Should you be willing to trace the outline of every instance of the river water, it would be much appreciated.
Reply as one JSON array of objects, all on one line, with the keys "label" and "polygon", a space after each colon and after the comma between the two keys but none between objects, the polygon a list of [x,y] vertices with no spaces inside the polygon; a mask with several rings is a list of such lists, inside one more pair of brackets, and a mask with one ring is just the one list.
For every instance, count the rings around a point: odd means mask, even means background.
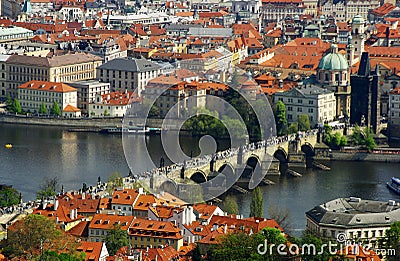
[{"label": "river water", "polygon": [[[66,128],[0,124],[0,184],[7,184],[12,185],[22,193],[24,200],[33,200],[41,182],[46,177],[56,177],[66,190],[82,188],[82,182],[91,185],[95,184],[99,175],[103,181],[112,173],[116,171],[124,175],[130,172],[124,156],[121,135],[106,135],[95,133],[86,133],[68,132]],[[275,176],[271,178],[276,184],[262,187],[264,202],[264,215],[268,217],[268,208],[288,209],[292,226],[295,235],[305,227],[305,212],[325,201],[340,197],[356,196],[367,199],[384,200],[394,199],[400,201],[400,197],[388,191],[385,184],[393,176],[400,176],[399,164],[372,163],[366,162],[328,162],[327,165],[331,167],[332,171],[322,171],[310,169],[300,171],[304,177]],[[159,136],[148,136],[146,141],[155,162],[162,156]],[[187,137],[182,137],[180,143],[183,150],[189,155],[192,150],[195,156],[199,149],[195,145],[197,140]],[[244,216],[248,216],[251,197],[249,193],[245,195],[236,195],[241,212]],[[7,149],[3,146],[8,143],[13,144],[13,149]],[[221,148],[229,146],[222,141]]]}]

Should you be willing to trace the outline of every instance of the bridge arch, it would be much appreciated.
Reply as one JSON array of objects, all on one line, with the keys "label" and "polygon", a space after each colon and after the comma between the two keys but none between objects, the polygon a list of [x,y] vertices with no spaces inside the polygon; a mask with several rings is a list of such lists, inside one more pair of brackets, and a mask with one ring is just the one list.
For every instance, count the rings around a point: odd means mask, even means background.
[{"label": "bridge arch", "polygon": [[288,161],[288,155],[284,148],[280,147],[278,147],[273,156],[280,161],[281,164],[287,163]]},{"label": "bridge arch", "polygon": [[160,191],[165,191],[171,193],[176,193],[177,191],[177,185],[174,181],[170,180],[167,180],[161,184],[159,188]]},{"label": "bridge arch", "polygon": [[234,175],[232,174],[236,173],[234,172],[234,168],[231,163],[227,162],[224,163],[224,164],[219,167],[218,172],[218,173],[222,173],[226,176],[230,174]]},{"label": "bridge arch", "polygon": [[206,174],[202,171],[198,170],[196,171],[191,175],[190,179],[195,182],[199,184],[202,183],[203,183],[207,181]]},{"label": "bridge arch", "polygon": [[256,171],[257,166],[259,171],[260,169],[261,171],[261,162],[258,156],[253,154],[251,155],[250,155],[246,161],[246,167],[242,174],[242,178],[248,178],[250,179],[253,174],[254,171]]},{"label": "bridge arch", "polygon": [[310,157],[315,156],[315,151],[313,146],[309,142],[305,142],[301,147],[301,150],[304,154],[305,152],[306,157]]}]

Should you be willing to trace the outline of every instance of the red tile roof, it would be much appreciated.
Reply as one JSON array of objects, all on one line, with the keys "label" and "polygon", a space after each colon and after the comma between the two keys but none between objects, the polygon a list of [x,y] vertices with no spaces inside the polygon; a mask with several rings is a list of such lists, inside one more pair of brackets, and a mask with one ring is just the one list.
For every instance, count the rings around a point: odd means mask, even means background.
[{"label": "red tile roof", "polygon": [[396,8],[396,6],[391,4],[392,3],[386,3],[381,6],[372,10],[371,13],[372,14],[380,17],[384,16],[394,9]]},{"label": "red tile roof", "polygon": [[102,248],[104,243],[102,242],[91,242],[81,241],[80,244],[81,245],[77,247],[77,251],[86,253],[86,261],[91,260],[99,260],[101,253]]},{"label": "red tile roof", "polygon": [[120,225],[122,230],[127,230],[130,225],[135,218],[136,217],[130,216],[113,215],[105,214],[95,214],[89,225],[90,230],[91,229],[100,229],[107,230],[112,229],[114,225]]},{"label": "red tile roof", "polygon": [[170,222],[144,219],[139,218],[135,218],[132,222],[127,233],[131,236],[140,236],[157,238],[174,239],[179,239],[183,238],[178,227]]},{"label": "red tile roof", "polygon": [[91,194],[84,194],[86,195],[75,193],[70,193],[68,192],[58,197],[59,203],[59,204],[69,208],[74,208],[78,209],[78,213],[90,213],[94,214],[97,210],[99,205],[100,199],[101,198],[97,196],[93,198]]},{"label": "red tile roof", "polygon": [[137,190],[133,189],[128,189],[126,188],[122,190],[114,190],[111,202],[111,204],[128,205],[134,206],[133,205],[133,204],[139,195],[139,193]]},{"label": "red tile roof", "polygon": [[40,90],[42,91],[57,92],[62,93],[69,92],[73,92],[78,90],[66,84],[62,83],[51,82],[43,81],[32,80],[32,81],[27,82],[17,87],[20,89]]}]

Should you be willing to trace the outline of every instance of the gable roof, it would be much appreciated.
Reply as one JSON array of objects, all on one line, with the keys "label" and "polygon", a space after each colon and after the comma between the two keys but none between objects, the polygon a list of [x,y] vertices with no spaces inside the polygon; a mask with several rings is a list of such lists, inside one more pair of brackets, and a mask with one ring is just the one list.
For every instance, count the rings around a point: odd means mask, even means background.
[{"label": "gable roof", "polygon": [[113,70],[118,71],[139,72],[144,72],[158,70],[161,68],[159,65],[151,61],[145,59],[127,58],[116,58],[98,67],[100,69]]},{"label": "gable roof", "polygon": [[62,93],[71,92],[75,92],[78,90],[77,89],[63,83],[58,83],[54,82],[42,81],[33,80],[28,82],[24,83],[19,86],[18,85],[18,89],[24,89],[37,90],[44,91]]}]

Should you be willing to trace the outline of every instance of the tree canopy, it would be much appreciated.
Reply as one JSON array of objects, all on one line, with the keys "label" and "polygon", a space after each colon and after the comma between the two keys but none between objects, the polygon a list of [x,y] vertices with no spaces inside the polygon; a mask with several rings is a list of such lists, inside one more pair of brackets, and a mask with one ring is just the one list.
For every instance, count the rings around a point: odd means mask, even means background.
[{"label": "tree canopy", "polygon": [[286,134],[287,134],[288,129],[287,131],[288,126],[287,125],[286,112],[286,108],[285,104],[282,101],[278,101],[275,106],[275,118],[277,133],[278,136],[282,136]]},{"label": "tree canopy", "polygon": [[56,195],[56,192],[58,188],[58,178],[56,177],[48,178],[50,177],[45,177],[42,182],[39,190],[37,193],[37,199],[48,198],[49,198]]},{"label": "tree canopy", "polygon": [[72,236],[68,235],[63,231],[59,227],[55,222],[42,215],[31,214],[16,222],[8,228],[8,234],[7,238],[4,242],[3,254],[9,258],[18,257],[24,257],[28,260],[36,260],[47,251],[54,251],[58,253],[76,254],[76,250],[77,244]]},{"label": "tree canopy", "polygon": [[115,255],[118,250],[125,246],[128,246],[129,244],[128,234],[126,230],[121,230],[121,225],[117,224],[114,224],[112,228],[108,231],[106,236],[105,236],[104,240],[106,243],[107,249],[110,255]]},{"label": "tree canopy", "polygon": [[61,110],[57,102],[55,101],[54,100],[53,105],[51,109],[51,114],[58,116],[61,116]]},{"label": "tree canopy", "polygon": [[123,179],[122,175],[118,172],[114,172],[108,177],[107,182],[107,191],[110,193],[112,193],[116,188],[124,186],[123,185]]},{"label": "tree canopy", "polygon": [[388,254],[389,254],[389,250],[392,251],[394,250],[396,254],[395,256],[392,255],[387,255],[386,258],[389,261],[393,261],[398,260],[398,253],[400,253],[400,222],[395,222],[391,224],[390,229],[386,230],[384,238],[379,241],[380,248],[387,250]]},{"label": "tree canopy", "polygon": [[14,188],[10,187],[3,187],[0,191],[0,207],[8,207],[10,206],[19,204],[21,199],[20,197],[20,193]]},{"label": "tree canopy", "polygon": [[47,114],[48,112],[48,111],[45,104],[43,103],[45,102],[42,102],[38,111],[40,115],[41,114]]},{"label": "tree canopy", "polygon": [[239,208],[236,199],[233,197],[235,196],[227,195],[223,201],[221,205],[221,209],[228,213],[229,214],[239,214]]},{"label": "tree canopy", "polygon": [[308,115],[307,114],[303,114],[299,116],[297,120],[298,124],[299,131],[307,131],[311,129],[310,120]]},{"label": "tree canopy", "polygon": [[260,187],[256,187],[252,192],[252,195],[250,207],[250,217],[262,217],[263,215],[263,199]]},{"label": "tree canopy", "polygon": [[376,144],[373,137],[373,134],[370,128],[366,128],[364,132],[358,125],[356,125],[353,130],[353,134],[351,136],[352,143],[355,145],[363,146],[367,148],[367,149],[371,151],[372,150],[376,147]]}]

